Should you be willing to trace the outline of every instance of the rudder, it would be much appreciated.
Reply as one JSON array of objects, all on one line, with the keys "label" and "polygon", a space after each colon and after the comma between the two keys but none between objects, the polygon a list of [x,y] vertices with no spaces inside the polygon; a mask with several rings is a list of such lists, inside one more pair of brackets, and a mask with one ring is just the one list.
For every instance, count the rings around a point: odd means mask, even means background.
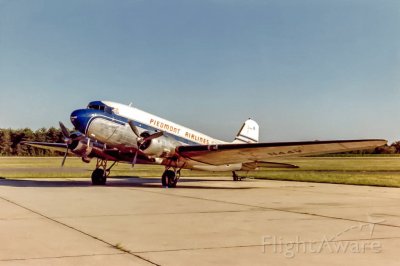
[{"label": "rudder", "polygon": [[254,120],[250,119],[249,119],[245,121],[234,140],[233,143],[257,143],[259,140],[259,125]]}]

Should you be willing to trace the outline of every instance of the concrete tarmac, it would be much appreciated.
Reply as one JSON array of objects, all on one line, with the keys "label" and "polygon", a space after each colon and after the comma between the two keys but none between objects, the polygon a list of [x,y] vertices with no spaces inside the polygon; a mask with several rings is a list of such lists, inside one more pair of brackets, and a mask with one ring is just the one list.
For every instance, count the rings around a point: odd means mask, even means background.
[{"label": "concrete tarmac", "polygon": [[20,180],[0,179],[0,265],[188,265],[381,265],[399,265],[400,235],[400,189],[394,188],[257,180],[250,179],[234,183],[229,176],[212,178],[184,178],[175,189],[161,188],[159,178],[109,178],[107,186],[92,186],[88,179],[40,179]]}]

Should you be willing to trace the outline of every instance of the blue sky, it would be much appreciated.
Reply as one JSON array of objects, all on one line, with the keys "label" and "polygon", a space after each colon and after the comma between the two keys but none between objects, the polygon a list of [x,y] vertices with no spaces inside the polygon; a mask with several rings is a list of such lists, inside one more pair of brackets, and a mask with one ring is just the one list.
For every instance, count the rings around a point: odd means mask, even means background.
[{"label": "blue sky", "polygon": [[391,141],[400,140],[400,122],[398,109],[400,101],[400,1],[338,0],[279,0],[263,1],[259,0],[143,1],[116,1],[0,0],[0,128],[42,127],[57,126],[59,120],[68,123],[70,111],[86,106],[90,100],[105,99],[134,105],[139,108],[224,140],[232,139],[244,120],[251,117],[260,123],[261,141],[280,141],[355,138],[385,138]]}]

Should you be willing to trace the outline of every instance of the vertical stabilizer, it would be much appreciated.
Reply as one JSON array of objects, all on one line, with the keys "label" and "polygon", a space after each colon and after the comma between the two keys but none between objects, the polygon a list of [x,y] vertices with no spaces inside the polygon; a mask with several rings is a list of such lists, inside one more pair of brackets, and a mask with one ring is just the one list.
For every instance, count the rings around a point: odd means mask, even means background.
[{"label": "vertical stabilizer", "polygon": [[254,120],[250,119],[249,119],[245,121],[234,140],[233,143],[257,143],[259,140],[259,125]]}]

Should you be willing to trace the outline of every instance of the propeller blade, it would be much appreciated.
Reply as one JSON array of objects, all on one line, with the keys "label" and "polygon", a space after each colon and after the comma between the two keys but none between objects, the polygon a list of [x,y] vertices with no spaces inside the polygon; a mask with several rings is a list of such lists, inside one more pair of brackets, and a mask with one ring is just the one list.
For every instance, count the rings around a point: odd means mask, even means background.
[{"label": "propeller blade", "polygon": [[67,146],[67,149],[64,155],[61,166],[63,167],[65,163],[68,153],[68,149],[69,150]]},{"label": "propeller blade", "polygon": [[143,141],[143,143],[150,140],[163,136],[164,132],[162,131],[158,132],[157,132],[143,139],[142,143]]},{"label": "propeller blade", "polygon": [[63,135],[65,138],[70,138],[70,133],[69,131],[62,122],[59,122],[60,127]]},{"label": "propeller blade", "polygon": [[135,155],[132,162],[132,169],[136,163],[137,159],[138,151],[136,151]]},{"label": "propeller blade", "polygon": [[139,132],[137,128],[134,124],[132,120],[129,120],[128,123],[130,127],[134,134],[138,137],[140,137],[140,136]]}]

